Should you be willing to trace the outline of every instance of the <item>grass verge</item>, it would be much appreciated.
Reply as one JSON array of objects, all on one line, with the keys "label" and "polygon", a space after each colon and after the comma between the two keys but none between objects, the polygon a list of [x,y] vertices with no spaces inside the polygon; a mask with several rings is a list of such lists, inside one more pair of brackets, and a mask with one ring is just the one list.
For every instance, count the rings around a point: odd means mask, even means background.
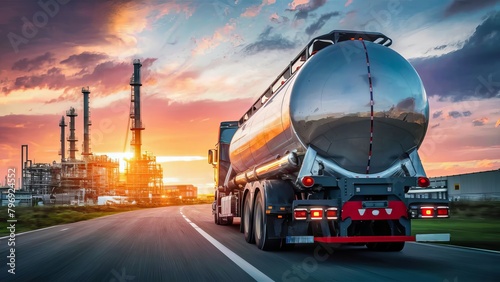
[{"label": "grass verge", "polygon": [[471,202],[467,201],[462,201],[458,202],[450,202],[450,208],[451,218],[447,219],[424,219],[412,221],[412,234],[439,233],[450,233],[450,242],[444,243],[455,245],[477,248],[496,250],[500,250],[500,221],[500,202],[490,201]]},{"label": "grass verge", "polygon": [[[135,205],[125,206],[96,206],[74,207],[15,207],[15,214],[18,222],[15,223],[16,233],[18,233],[47,227],[57,225],[75,222],[113,214],[140,209],[144,207]],[[7,222],[8,216],[7,207],[0,207],[0,236],[4,236],[9,234],[9,230],[7,228],[10,223]]]},{"label": "grass verge", "polygon": [[496,250],[500,251],[500,242],[498,238],[500,238],[500,219],[468,218],[455,218],[453,217],[449,219],[432,219],[414,220],[412,223],[412,234],[419,234],[448,233],[451,235],[450,242],[442,242],[446,244],[456,245],[477,248]]}]

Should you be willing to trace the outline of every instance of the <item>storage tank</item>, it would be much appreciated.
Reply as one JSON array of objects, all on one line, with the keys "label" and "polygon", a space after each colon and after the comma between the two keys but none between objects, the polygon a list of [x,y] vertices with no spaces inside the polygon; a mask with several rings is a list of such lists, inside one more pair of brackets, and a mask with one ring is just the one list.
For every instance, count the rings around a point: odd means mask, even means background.
[{"label": "storage tank", "polygon": [[348,40],[327,46],[307,60],[256,112],[240,125],[234,136],[230,145],[230,157],[233,170],[238,173],[254,169],[259,166],[280,158],[295,150],[300,152],[312,147],[324,158],[334,163],[343,169],[358,174],[375,174],[388,169],[400,159],[406,157],[421,145],[426,132],[429,118],[428,101],[421,79],[410,63],[395,51],[379,44],[362,40]]}]

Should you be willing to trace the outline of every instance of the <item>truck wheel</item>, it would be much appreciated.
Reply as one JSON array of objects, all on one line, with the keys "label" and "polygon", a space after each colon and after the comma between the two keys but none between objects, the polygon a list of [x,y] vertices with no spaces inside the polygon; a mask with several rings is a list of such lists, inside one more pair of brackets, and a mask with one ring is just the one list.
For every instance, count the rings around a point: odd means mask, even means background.
[{"label": "truck wheel", "polygon": [[221,223],[221,219],[219,217],[219,208],[217,204],[218,200],[218,193],[216,190],[215,195],[215,201],[213,202],[212,209],[214,213],[214,222],[216,225],[220,225]]},{"label": "truck wheel", "polygon": [[386,250],[388,252],[397,252],[401,251],[404,247],[405,246],[405,242],[391,242],[393,243],[389,243],[389,245]]},{"label": "truck wheel", "polygon": [[[367,243],[366,245],[369,250],[381,252],[398,252],[402,250],[404,248],[405,242],[376,242],[374,243]],[[391,230],[387,222],[376,222],[373,226],[373,233],[376,235],[391,235]]]},{"label": "truck wheel", "polygon": [[233,223],[233,217],[231,216],[227,216],[229,217],[221,217],[219,218],[220,224],[221,225],[232,225]]},{"label": "truck wheel", "polygon": [[397,252],[401,251],[404,247],[405,246],[405,242],[388,242],[384,243],[380,242],[381,243],[370,243],[366,244],[367,248],[370,250],[380,252]]},{"label": "truck wheel", "polygon": [[265,208],[263,199],[259,192],[256,197],[256,200],[254,208],[254,222],[255,238],[256,244],[258,248],[266,251],[269,250],[275,250],[279,248],[281,243],[281,239],[269,239],[268,229],[266,222],[267,216],[265,213]]},{"label": "truck wheel", "polygon": [[220,218],[219,218],[217,210],[214,212],[214,221],[216,225],[220,225]]},{"label": "truck wheel", "polygon": [[244,208],[243,219],[241,224],[243,224],[243,231],[246,242],[250,243],[254,243],[255,241],[253,229],[253,225],[252,227],[253,221],[252,212],[250,198],[250,193],[245,199],[244,204]]}]

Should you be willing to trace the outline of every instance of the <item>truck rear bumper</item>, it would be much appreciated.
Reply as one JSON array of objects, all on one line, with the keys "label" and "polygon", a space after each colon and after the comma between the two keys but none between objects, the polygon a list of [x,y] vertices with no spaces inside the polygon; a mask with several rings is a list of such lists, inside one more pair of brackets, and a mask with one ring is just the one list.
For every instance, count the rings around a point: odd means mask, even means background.
[{"label": "truck rear bumper", "polygon": [[450,234],[418,234],[415,236],[357,236],[325,237],[303,236],[286,236],[286,244],[302,244],[318,242],[321,243],[362,243],[385,242],[445,242],[450,241]]}]

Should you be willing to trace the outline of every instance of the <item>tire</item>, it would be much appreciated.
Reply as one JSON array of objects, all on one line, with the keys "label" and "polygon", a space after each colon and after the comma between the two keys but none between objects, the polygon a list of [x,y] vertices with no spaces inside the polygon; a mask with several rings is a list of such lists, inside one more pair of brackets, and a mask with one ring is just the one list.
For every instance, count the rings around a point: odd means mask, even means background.
[{"label": "tire", "polygon": [[253,215],[252,211],[251,206],[250,194],[248,194],[245,199],[244,204],[244,209],[243,218],[241,224],[243,224],[243,231],[246,243],[251,243],[251,244],[255,243],[255,239],[253,229]]},{"label": "tire", "polygon": [[380,243],[370,243],[366,244],[367,248],[370,250],[380,252],[399,252],[404,249],[405,243],[406,242],[391,242],[385,243],[387,242],[382,243],[378,242]]},{"label": "tire", "polygon": [[231,216],[227,216],[229,217],[219,217],[220,226],[221,225],[232,225],[233,223],[233,217]]},{"label": "tire", "polygon": [[254,208],[254,220],[255,242],[259,249],[267,251],[272,250],[278,250],[281,244],[281,239],[269,239],[269,235],[267,225],[267,217],[268,217],[265,213],[265,207],[263,198],[259,192],[256,197]]},{"label": "tire", "polygon": [[[397,252],[401,251],[404,247],[405,246],[405,242],[377,242],[373,243],[367,243],[366,245],[369,250],[380,252]],[[375,235],[391,235],[391,231],[389,227],[389,226],[384,223],[379,223],[378,225],[374,225],[373,231]]]},{"label": "tire", "polygon": [[398,252],[402,250],[403,250],[404,246],[405,246],[405,242],[391,242],[393,243],[388,243],[389,245],[386,250],[388,252]]},{"label": "tire", "polygon": [[215,211],[214,214],[214,222],[216,225],[220,225],[220,224],[217,211]]},{"label": "tire", "polygon": [[214,204],[215,208],[214,213],[214,222],[216,225],[220,225],[221,223],[221,219],[219,217],[219,209],[217,204],[218,200],[218,194],[216,190],[215,195],[215,199]]}]

